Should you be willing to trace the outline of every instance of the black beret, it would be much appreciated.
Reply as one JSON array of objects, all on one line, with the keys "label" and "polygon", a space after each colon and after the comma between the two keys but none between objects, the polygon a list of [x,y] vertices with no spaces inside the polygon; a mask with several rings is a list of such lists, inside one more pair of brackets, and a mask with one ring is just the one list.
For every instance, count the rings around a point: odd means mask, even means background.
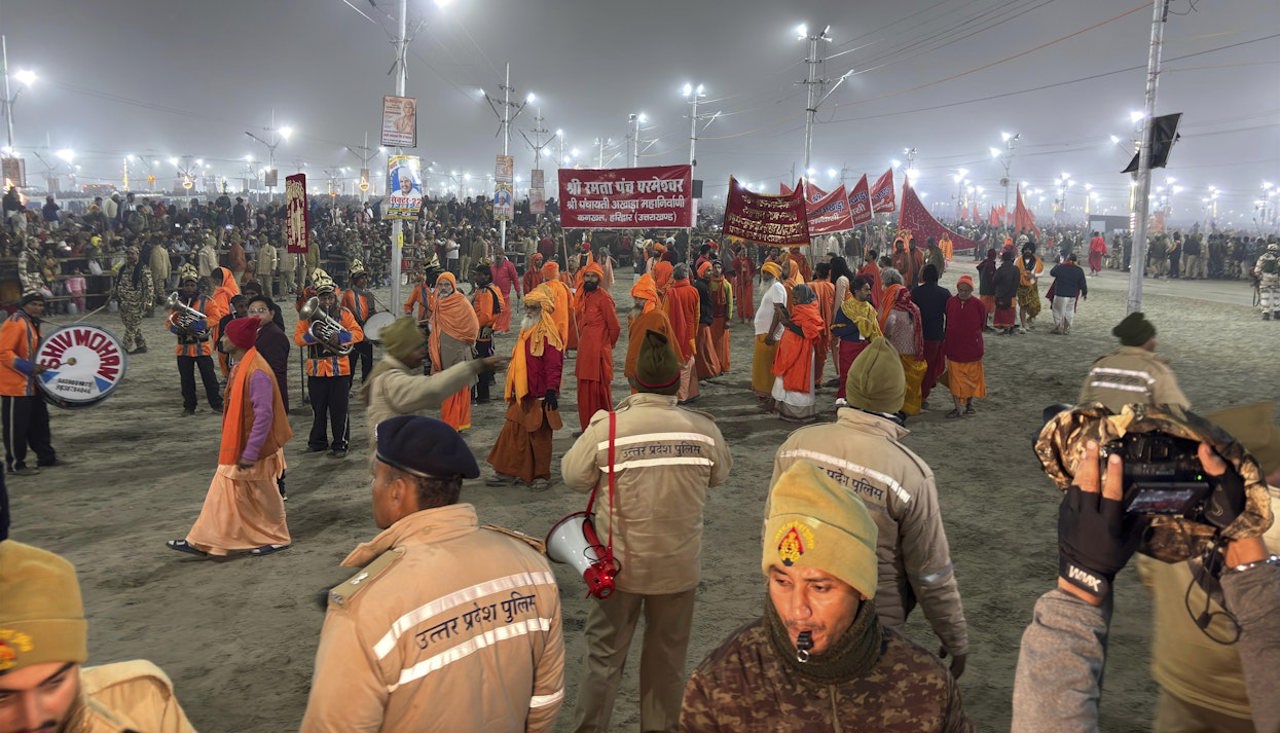
[{"label": "black beret", "polygon": [[480,475],[479,468],[469,447],[455,429],[442,421],[422,416],[402,415],[383,420],[376,427],[376,459],[388,465],[415,476],[441,478],[475,478]]}]

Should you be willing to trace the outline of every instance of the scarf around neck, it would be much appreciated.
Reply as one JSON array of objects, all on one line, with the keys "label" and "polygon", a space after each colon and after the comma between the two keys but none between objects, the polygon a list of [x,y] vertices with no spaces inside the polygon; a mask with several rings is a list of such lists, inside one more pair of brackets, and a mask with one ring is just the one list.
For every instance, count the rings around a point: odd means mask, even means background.
[{"label": "scarf around neck", "polygon": [[869,674],[880,660],[883,635],[873,600],[863,601],[848,630],[826,651],[820,654],[813,654],[807,662],[799,662],[788,632],[770,599],[766,595],[764,616],[766,631],[773,648],[783,659],[788,668],[808,678],[825,683],[846,681]]}]

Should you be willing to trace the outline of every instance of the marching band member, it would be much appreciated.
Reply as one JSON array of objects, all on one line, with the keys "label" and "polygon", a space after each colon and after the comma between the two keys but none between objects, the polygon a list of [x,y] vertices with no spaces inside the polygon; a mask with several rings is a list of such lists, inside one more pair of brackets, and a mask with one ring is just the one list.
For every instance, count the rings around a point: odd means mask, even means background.
[{"label": "marching band member", "polygon": [[463,479],[480,475],[475,458],[459,434],[441,421],[407,414],[378,423],[372,486],[372,514],[381,534],[355,548],[341,565],[359,570],[350,580],[332,590],[316,656],[309,701],[301,727],[303,733],[347,733],[351,731],[456,731],[471,730],[545,732],[552,730],[564,696],[563,673],[565,654],[559,595],[552,570],[537,541],[506,530],[480,525],[473,505],[458,502]]},{"label": "marching band member", "polygon": [[[22,476],[38,474],[38,466],[52,466],[60,464],[52,446],[47,406],[35,383],[35,377],[47,369],[35,363],[34,358],[41,340],[40,325],[46,304],[45,297],[40,291],[28,291],[21,299],[19,309],[9,316],[0,330],[0,396],[7,470],[10,474]],[[37,467],[26,466],[28,445],[37,454]]]},{"label": "marching band member", "polygon": [[[361,260],[353,259],[349,276],[349,288],[341,294],[341,300],[343,307],[350,311],[362,329],[367,321],[377,310],[372,292],[367,289],[368,275]],[[361,384],[366,382],[373,367],[373,344],[366,340],[354,343],[350,356],[350,369],[354,377],[355,366],[358,360],[361,366]]]},{"label": "marching band member", "polygon": [[283,407],[278,386],[270,366],[254,347],[260,322],[257,317],[233,319],[226,327],[221,346],[236,361],[227,389],[227,409],[224,413],[217,468],[198,518],[184,539],[169,540],[166,546],[176,551],[202,556],[225,556],[233,552],[246,552],[255,556],[269,555],[289,547],[291,539],[286,522],[283,500],[276,481],[285,469],[283,448],[293,434]]},{"label": "marching band member", "polygon": [[[210,330],[210,322],[215,324],[219,322],[223,313],[218,304],[208,297],[198,294],[199,275],[195,267],[189,263],[182,266],[179,271],[179,302],[191,312],[178,308],[171,308],[167,320],[169,331],[177,336],[176,355],[185,415],[193,415],[196,410],[197,399],[195,381],[195,369],[199,368],[209,406],[216,412],[222,412],[223,403],[212,359],[213,346]],[[193,313],[203,314],[203,318],[197,317]]]},{"label": "marching band member", "polygon": [[[295,329],[294,339],[296,344],[307,349],[306,370],[308,391],[313,411],[313,423],[308,440],[308,452],[331,450],[330,456],[334,458],[346,458],[349,439],[349,419],[348,410],[351,368],[351,363],[345,354],[338,353],[342,346],[364,340],[363,331],[351,312],[338,304],[335,283],[321,270],[319,279],[313,279],[321,312],[340,325],[341,329],[323,329],[318,339],[311,327],[315,322],[300,318]],[[331,443],[326,430],[326,419],[334,435]]]}]

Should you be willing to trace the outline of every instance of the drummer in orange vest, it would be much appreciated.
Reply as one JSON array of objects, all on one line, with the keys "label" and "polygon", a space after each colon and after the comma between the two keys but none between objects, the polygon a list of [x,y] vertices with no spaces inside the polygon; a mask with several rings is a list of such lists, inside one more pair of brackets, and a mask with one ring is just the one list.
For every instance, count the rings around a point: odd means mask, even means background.
[{"label": "drummer in orange vest", "polygon": [[195,370],[199,369],[209,405],[215,412],[222,412],[223,402],[212,359],[212,339],[210,329],[218,324],[224,314],[219,305],[209,297],[198,294],[199,274],[194,266],[187,262],[179,271],[179,296],[182,304],[204,315],[202,320],[177,309],[171,309],[167,318],[167,329],[177,337],[176,354],[183,400],[184,415],[192,415],[196,412],[197,398],[195,382]]},{"label": "drummer in orange vest", "polygon": [[[349,288],[341,294],[341,302],[343,307],[350,311],[363,330],[368,320],[377,310],[372,292],[367,289],[368,277],[363,264],[360,259],[353,259],[349,275]],[[373,367],[373,344],[365,339],[353,344],[353,349],[350,355],[350,370],[354,376],[356,362],[359,360],[361,367],[361,384],[366,381]]]},{"label": "drummer in orange vest", "polygon": [[37,466],[53,466],[60,464],[52,447],[47,406],[36,385],[35,377],[47,368],[34,362],[35,356],[41,340],[40,325],[46,304],[45,297],[40,291],[30,291],[22,296],[19,307],[0,328],[0,398],[3,420],[3,435],[8,473],[19,476],[38,475],[38,468],[25,465],[28,446],[37,454]]}]

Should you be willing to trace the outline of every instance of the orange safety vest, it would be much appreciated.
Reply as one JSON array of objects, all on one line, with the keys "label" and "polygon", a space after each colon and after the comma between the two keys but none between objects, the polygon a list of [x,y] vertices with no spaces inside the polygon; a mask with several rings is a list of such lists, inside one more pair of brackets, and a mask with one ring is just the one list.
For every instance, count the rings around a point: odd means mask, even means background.
[{"label": "orange safety vest", "polygon": [[211,356],[214,338],[213,333],[223,314],[216,303],[211,298],[201,295],[194,300],[190,307],[206,315],[206,328],[203,334],[191,335],[178,333],[177,322],[183,314],[174,308],[170,310],[166,322],[169,330],[177,336],[176,355],[188,357]]},{"label": "orange safety vest", "polygon": [[[318,344],[309,333],[310,321],[299,320],[295,328],[295,343],[308,349],[305,364],[306,375],[310,377],[341,377],[350,375],[350,356],[333,353],[325,346]],[[350,343],[357,343],[364,340],[363,330],[349,310],[344,307],[340,313],[340,325],[352,335]]]},{"label": "orange safety vest", "polygon": [[34,357],[41,339],[39,327],[26,312],[19,309],[9,316],[0,329],[0,363],[6,368],[0,369],[0,395],[14,397],[29,397],[35,395],[35,378],[29,375],[34,365]]}]

